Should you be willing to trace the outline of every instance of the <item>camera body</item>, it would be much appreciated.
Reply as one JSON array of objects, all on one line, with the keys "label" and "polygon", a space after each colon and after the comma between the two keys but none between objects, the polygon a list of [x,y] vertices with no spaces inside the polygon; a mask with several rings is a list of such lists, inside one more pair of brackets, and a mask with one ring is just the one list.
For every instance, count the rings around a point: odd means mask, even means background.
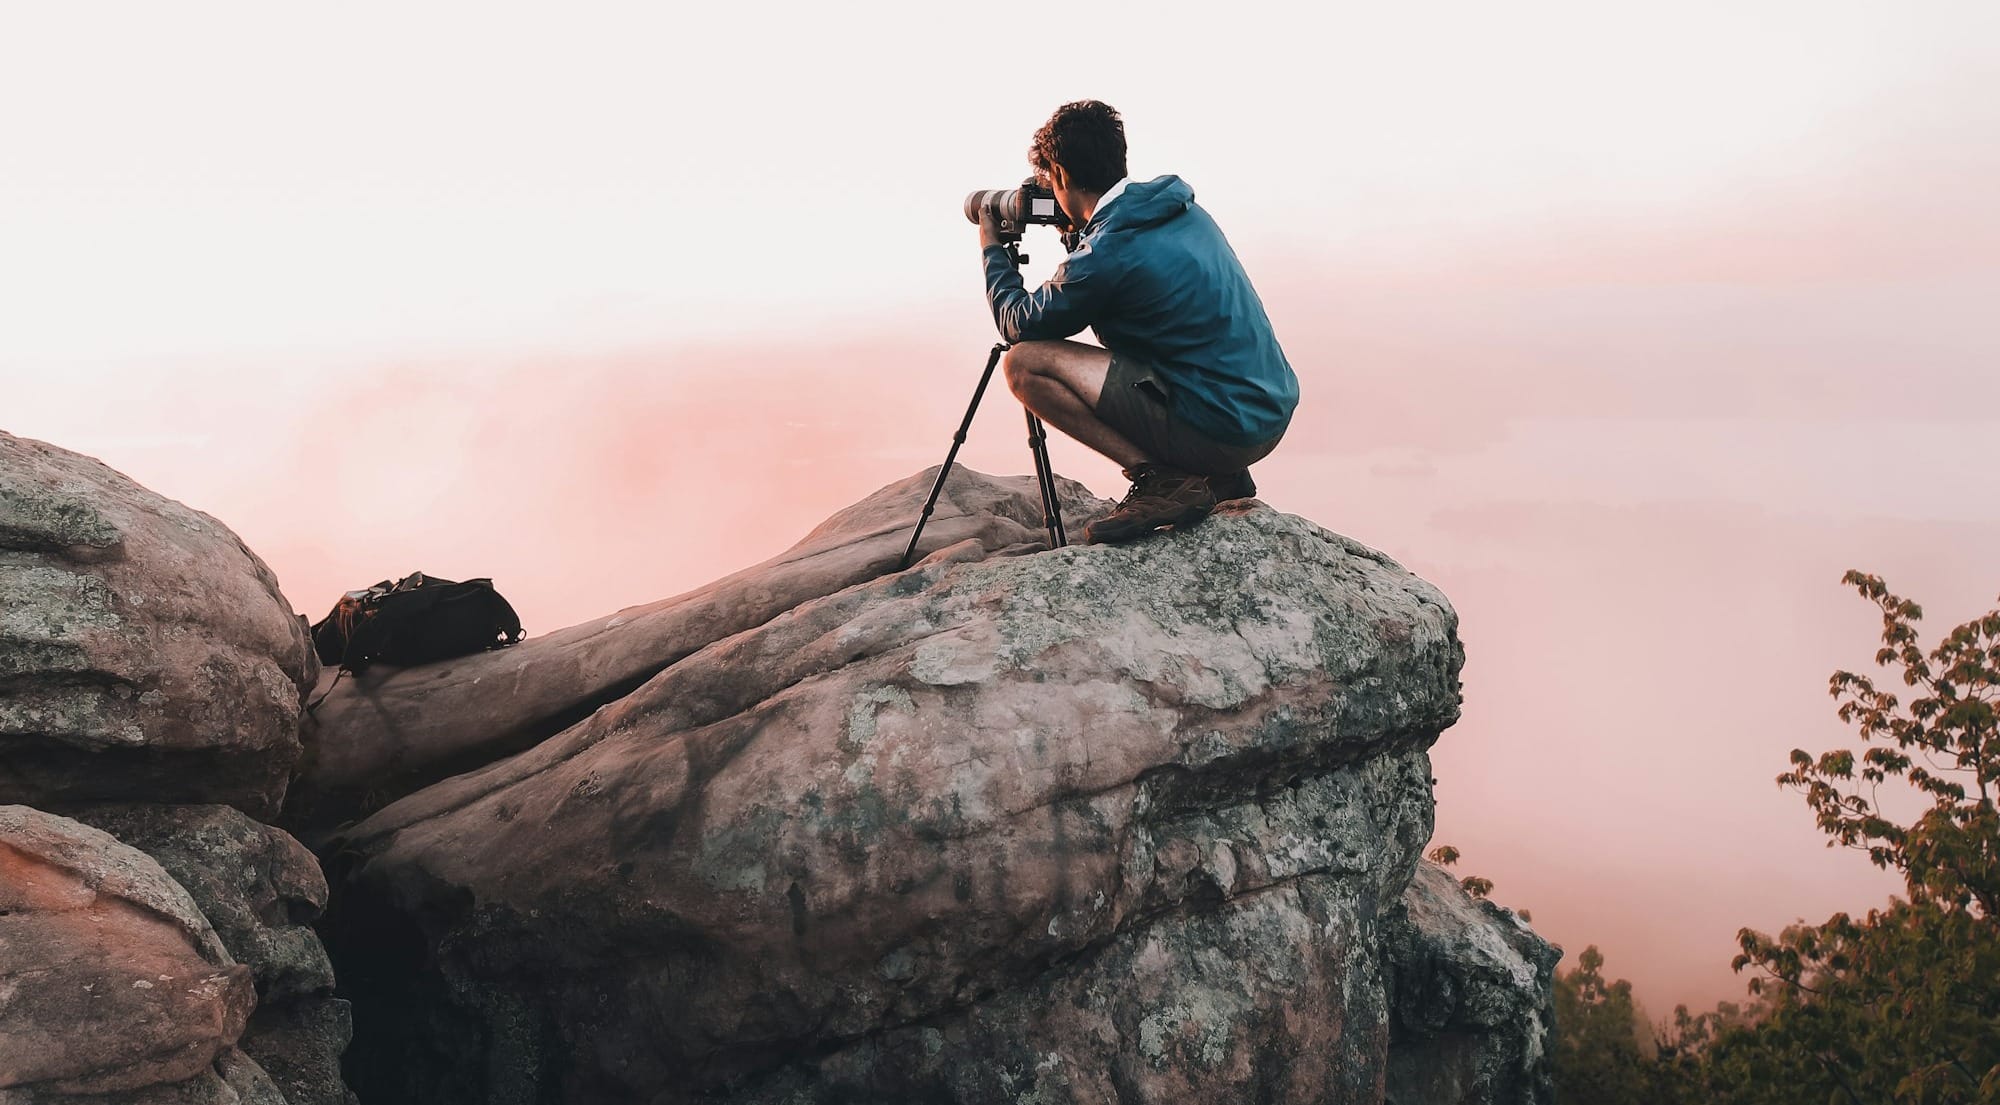
[{"label": "camera body", "polygon": [[1041,185],[1035,177],[1029,176],[1019,188],[975,191],[967,196],[964,209],[968,221],[979,223],[982,211],[990,211],[998,227],[1000,240],[1004,243],[1020,242],[1027,225],[1050,225],[1066,232],[1073,230],[1071,222],[1058,203],[1052,190]]}]

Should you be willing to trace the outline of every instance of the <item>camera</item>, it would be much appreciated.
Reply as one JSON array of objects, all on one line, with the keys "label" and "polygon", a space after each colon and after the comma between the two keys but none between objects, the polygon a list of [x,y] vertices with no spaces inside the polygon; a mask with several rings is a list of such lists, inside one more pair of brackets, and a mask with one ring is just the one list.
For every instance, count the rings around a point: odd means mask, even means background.
[{"label": "camera", "polygon": [[1071,222],[1058,203],[1052,190],[1041,185],[1035,177],[1029,176],[1019,188],[975,191],[966,198],[964,210],[969,221],[979,223],[982,210],[991,212],[999,228],[1001,242],[1019,242],[1027,225],[1050,225],[1064,231],[1071,230]]}]

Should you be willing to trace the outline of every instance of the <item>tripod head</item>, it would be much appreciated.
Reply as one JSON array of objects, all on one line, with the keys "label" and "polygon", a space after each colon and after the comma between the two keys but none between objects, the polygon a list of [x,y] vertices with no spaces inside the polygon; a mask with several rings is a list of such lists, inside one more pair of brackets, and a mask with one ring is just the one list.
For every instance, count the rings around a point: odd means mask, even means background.
[{"label": "tripod head", "polygon": [[[1004,246],[1007,257],[1015,268],[1019,268],[1031,260],[1028,256],[1020,251],[1020,239],[1005,241]],[[1073,253],[1081,243],[1082,233],[1074,227],[1061,232],[1061,240],[1065,253]]]}]

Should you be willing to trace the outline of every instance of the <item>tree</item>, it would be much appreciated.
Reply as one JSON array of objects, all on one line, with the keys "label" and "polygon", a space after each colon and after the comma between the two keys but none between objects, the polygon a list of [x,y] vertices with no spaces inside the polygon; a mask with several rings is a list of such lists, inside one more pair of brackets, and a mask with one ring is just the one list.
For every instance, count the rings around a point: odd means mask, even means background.
[{"label": "tree", "polygon": [[[1994,807],[2000,796],[2000,609],[1958,627],[1927,653],[1918,643],[1919,606],[1892,594],[1877,577],[1851,571],[1843,579],[1882,610],[1882,646],[1874,659],[1893,676],[1886,688],[1867,676],[1838,671],[1829,680],[1841,719],[1854,726],[1866,751],[1793,752],[1779,787],[1800,791],[1832,845],[1853,848],[1903,877],[1906,895],[1858,918],[1842,912],[1817,925],[1794,925],[1775,936],[1740,930],[1736,970],[1751,970],[1750,1002],[1696,1015],[1681,1007],[1658,1032],[1655,1056],[1634,1068],[1614,1024],[1629,1014],[1629,986],[1603,982],[1596,948],[1587,949],[1576,970],[1558,979],[1557,1087],[1560,1101],[1612,1105],[1634,1100],[1660,1105],[2000,1105],[2000,822]],[[1894,810],[1919,811],[1900,821]]]},{"label": "tree", "polygon": [[1553,1057],[1553,1075],[1561,1101],[1610,1105],[1649,1105],[1650,1061],[1640,1042],[1643,1023],[1627,980],[1607,982],[1601,972],[1605,959],[1594,944],[1581,953],[1575,968],[1557,975],[1555,986],[1556,1039]]},{"label": "tree", "polygon": [[[1859,783],[1869,784],[1871,795],[1861,794],[1852,753],[1842,749],[1813,758],[1801,750],[1792,751],[1794,770],[1778,777],[1779,785],[1801,788],[1830,842],[1864,850],[1875,865],[1903,872],[1911,902],[1974,915],[1992,924],[2000,915],[2000,816],[1996,816],[1996,791],[2000,791],[2000,732],[1996,732],[1996,693],[2000,693],[2000,609],[1957,628],[1927,656],[1917,644],[1914,622],[1921,618],[1921,608],[1888,592],[1880,578],[1850,571],[1844,579],[1882,608],[1884,645],[1875,656],[1878,666],[1900,666],[1902,682],[1918,694],[1907,706],[1865,676],[1839,671],[1829,681],[1842,720],[1858,726],[1863,741],[1875,744],[1863,756]],[[1929,801],[1929,808],[1909,826],[1898,825],[1883,814],[1872,792],[1892,779],[1902,782]]]},{"label": "tree", "polygon": [[[1907,897],[1858,919],[1839,913],[1821,925],[1790,927],[1775,938],[1744,929],[1734,967],[1758,971],[1750,987],[1767,1005],[1755,1025],[1720,1031],[1703,1051],[1703,1076],[1725,1101],[1904,1102],[1943,1105],[2000,1103],[2000,816],[2000,731],[1996,731],[1996,698],[2000,696],[2000,609],[1958,627],[1927,653],[1917,642],[1918,605],[1892,594],[1878,577],[1849,571],[1844,580],[1882,610],[1882,646],[1874,659],[1912,693],[1908,702],[1867,676],[1837,671],[1829,682],[1841,719],[1857,727],[1865,753],[1840,748],[1815,757],[1797,749],[1778,785],[1800,790],[1832,845],[1862,850],[1875,865],[1902,873]],[[1905,825],[1889,814],[1898,791],[1915,799],[1922,811]],[[1797,1086],[1794,1096],[1750,1095],[1756,1083]]]}]

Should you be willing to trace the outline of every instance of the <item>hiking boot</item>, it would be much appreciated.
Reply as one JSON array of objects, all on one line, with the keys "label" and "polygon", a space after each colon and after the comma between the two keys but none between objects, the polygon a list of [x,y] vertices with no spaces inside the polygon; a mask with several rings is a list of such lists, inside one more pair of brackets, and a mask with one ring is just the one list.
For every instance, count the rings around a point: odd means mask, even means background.
[{"label": "hiking boot", "polygon": [[1216,502],[1206,478],[1161,465],[1143,464],[1123,473],[1133,481],[1131,489],[1110,514],[1087,525],[1083,534],[1087,543],[1119,543],[1148,533],[1160,527],[1192,524],[1206,517]]},{"label": "hiking boot", "polygon": [[1216,501],[1221,502],[1237,499],[1255,498],[1257,494],[1257,487],[1246,468],[1233,473],[1208,477],[1210,487]]}]

